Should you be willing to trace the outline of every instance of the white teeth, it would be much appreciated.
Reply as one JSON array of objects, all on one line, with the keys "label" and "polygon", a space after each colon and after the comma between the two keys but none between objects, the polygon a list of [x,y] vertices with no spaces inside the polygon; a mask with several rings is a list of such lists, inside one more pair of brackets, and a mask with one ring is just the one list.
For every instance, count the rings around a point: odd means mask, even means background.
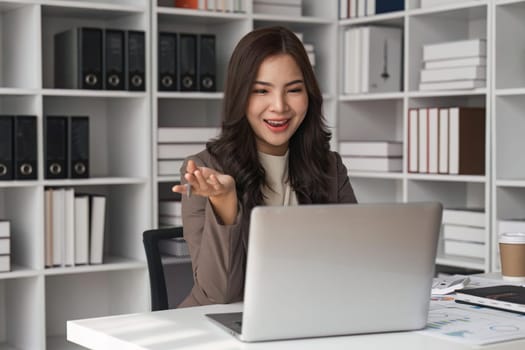
[{"label": "white teeth", "polygon": [[266,122],[272,126],[281,126],[287,123],[288,122],[287,120],[281,121],[266,120]]}]

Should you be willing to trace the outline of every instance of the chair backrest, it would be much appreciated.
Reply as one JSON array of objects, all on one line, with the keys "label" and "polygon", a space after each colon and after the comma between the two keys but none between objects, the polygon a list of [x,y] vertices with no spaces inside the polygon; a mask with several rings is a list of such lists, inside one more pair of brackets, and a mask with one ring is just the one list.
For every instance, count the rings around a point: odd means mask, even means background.
[{"label": "chair backrest", "polygon": [[166,283],[164,275],[164,270],[159,249],[159,241],[169,239],[183,237],[183,227],[171,227],[167,228],[155,229],[144,231],[143,236],[143,242],[147,260],[150,283],[151,299],[151,307],[153,311],[165,310],[169,308]]}]

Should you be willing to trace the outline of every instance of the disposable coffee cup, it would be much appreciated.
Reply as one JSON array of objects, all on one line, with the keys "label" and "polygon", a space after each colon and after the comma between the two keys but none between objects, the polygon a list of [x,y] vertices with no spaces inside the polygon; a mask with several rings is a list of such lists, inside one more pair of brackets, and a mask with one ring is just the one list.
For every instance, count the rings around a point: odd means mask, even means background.
[{"label": "disposable coffee cup", "polygon": [[502,274],[503,279],[511,281],[519,281],[517,282],[525,281],[525,232],[508,232],[500,234],[499,239],[499,245],[501,262]]}]

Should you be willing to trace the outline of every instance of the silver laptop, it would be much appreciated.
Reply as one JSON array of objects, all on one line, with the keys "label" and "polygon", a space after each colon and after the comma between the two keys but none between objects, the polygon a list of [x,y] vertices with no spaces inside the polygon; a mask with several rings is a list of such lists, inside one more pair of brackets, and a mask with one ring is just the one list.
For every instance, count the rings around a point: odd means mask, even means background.
[{"label": "silver laptop", "polygon": [[392,204],[339,204],[286,207],[258,207],[252,210],[245,287],[243,313],[206,315],[244,342],[397,331],[421,329],[426,325],[442,209],[440,203],[396,203]]}]

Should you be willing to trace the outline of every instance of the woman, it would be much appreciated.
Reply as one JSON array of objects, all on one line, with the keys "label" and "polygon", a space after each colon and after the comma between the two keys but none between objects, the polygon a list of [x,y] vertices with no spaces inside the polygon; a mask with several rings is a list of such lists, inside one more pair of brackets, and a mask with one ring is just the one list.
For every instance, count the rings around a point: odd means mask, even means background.
[{"label": "woman", "polygon": [[182,184],[173,187],[173,191],[183,194],[182,205],[184,236],[189,246],[195,283],[190,294],[179,307],[240,301],[243,297],[244,277],[250,213],[256,205],[291,205],[317,203],[355,203],[356,199],[340,156],[330,150],[329,142],[331,135],[322,116],[322,96],[304,47],[294,33],[283,27],[269,27],[252,31],[242,38],[232,53],[228,68],[224,97],[222,131],[220,136],[206,145],[206,150],[187,159],[182,168]]}]

